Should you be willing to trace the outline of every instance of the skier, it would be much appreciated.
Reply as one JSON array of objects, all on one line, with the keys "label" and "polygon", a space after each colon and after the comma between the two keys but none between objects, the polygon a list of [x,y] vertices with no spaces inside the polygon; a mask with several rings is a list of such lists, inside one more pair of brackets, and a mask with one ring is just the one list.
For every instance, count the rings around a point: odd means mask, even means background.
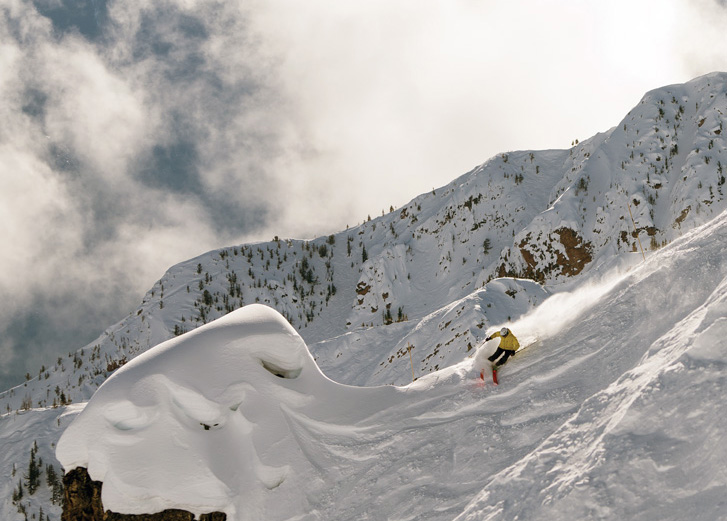
[{"label": "skier", "polygon": [[[495,371],[505,364],[509,357],[513,355],[520,346],[518,341],[514,334],[507,328],[503,327],[499,332],[496,332],[486,338],[485,341],[500,337],[500,344],[492,356],[488,357],[488,361],[492,362],[492,367]],[[495,362],[501,355],[502,357],[496,364]]]}]

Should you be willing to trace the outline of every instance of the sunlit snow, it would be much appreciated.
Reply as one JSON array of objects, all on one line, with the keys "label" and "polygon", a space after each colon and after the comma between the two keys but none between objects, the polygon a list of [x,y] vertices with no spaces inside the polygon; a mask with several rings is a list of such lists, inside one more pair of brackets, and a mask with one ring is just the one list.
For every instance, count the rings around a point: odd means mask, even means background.
[{"label": "sunlit snow", "polygon": [[56,453],[64,468],[87,467],[92,478],[103,482],[103,501],[105,508],[124,513],[153,512],[174,507],[196,512],[223,511],[234,518],[258,519],[262,508],[289,503],[291,508],[304,508],[305,481],[315,473],[299,439],[300,424],[334,432],[347,429],[340,422],[356,423],[380,406],[395,404],[401,393],[394,388],[360,389],[338,385],[322,375],[299,335],[277,312],[263,305],[249,305],[193,332],[161,344],[130,362],[107,380],[61,438]]},{"label": "sunlit snow", "polygon": [[[12,500],[25,485],[29,455],[35,444],[43,462],[68,471],[81,464],[103,485],[104,508],[130,514],[180,507],[195,513],[225,511],[230,521],[467,520],[637,519],[642,520],[724,519],[727,508],[727,417],[724,413],[727,318],[727,134],[722,127],[727,104],[727,73],[717,73],[650,92],[617,126],[567,150],[508,152],[382,216],[328,237],[240,245],[209,252],[170,268],[129,315],[82,349],[51,361],[23,384],[0,394],[0,471],[10,478],[0,483],[0,518],[18,521],[43,513],[58,520],[62,507],[46,483],[19,501]],[[523,347],[500,372],[500,386],[478,376],[498,342],[484,339],[502,326],[510,327]]]},{"label": "sunlit snow", "polygon": [[479,380],[475,357],[420,378],[406,387],[358,388],[340,385],[323,376],[295,331],[274,311],[261,305],[248,306],[198,330],[161,345],[124,367],[105,383],[62,437],[57,454],[66,469],[87,464],[93,477],[104,481],[104,506],[122,512],[149,512],[172,506],[197,512],[226,511],[231,519],[496,519],[597,518],[684,519],[697,508],[705,519],[719,519],[727,492],[727,479],[719,461],[725,462],[724,420],[707,411],[721,411],[727,356],[720,343],[727,331],[727,213],[638,265],[619,268],[568,293],[552,297],[511,326],[514,331],[538,330],[541,334],[502,369],[500,386]]}]

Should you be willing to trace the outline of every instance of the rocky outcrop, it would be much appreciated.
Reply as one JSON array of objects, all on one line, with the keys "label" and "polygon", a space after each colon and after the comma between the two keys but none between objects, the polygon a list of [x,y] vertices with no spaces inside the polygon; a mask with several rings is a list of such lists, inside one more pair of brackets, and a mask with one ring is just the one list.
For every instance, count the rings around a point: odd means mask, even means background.
[{"label": "rocky outcrop", "polygon": [[562,227],[554,232],[559,236],[559,240],[565,251],[564,253],[556,250],[557,265],[561,267],[561,273],[566,276],[574,276],[580,273],[592,260],[592,246],[590,242],[585,242],[579,234],[570,228]]},{"label": "rocky outcrop", "polygon": [[[153,514],[132,515],[120,514],[109,512],[105,513],[104,521],[194,521],[194,515],[186,511],[174,509],[170,509],[159,513]],[[216,512],[208,514],[202,514],[199,521],[223,521],[227,519],[225,513]]]},{"label": "rocky outcrop", "polygon": [[65,474],[63,478],[64,492],[64,506],[61,521],[99,521],[104,519],[104,514],[101,499],[101,482],[92,480],[89,475],[86,469],[79,467]]},{"label": "rocky outcrop", "polygon": [[[64,489],[64,505],[61,520],[66,521],[195,521],[195,516],[191,513],[183,510],[171,509],[162,512],[151,514],[132,515],[115,513],[110,511],[104,511],[101,499],[102,482],[92,480],[85,468],[79,467],[65,474],[63,479]],[[201,515],[199,521],[226,521],[226,514],[218,512]]]},{"label": "rocky outcrop", "polygon": [[550,233],[540,233],[535,237],[529,232],[514,249],[508,249],[507,253],[512,254],[514,258],[508,261],[508,254],[497,270],[498,277],[505,277],[509,276],[532,279],[540,283],[544,282],[549,278],[561,276],[570,277],[577,275],[593,260],[593,246],[591,242],[587,242],[575,231],[567,227],[561,227]]}]

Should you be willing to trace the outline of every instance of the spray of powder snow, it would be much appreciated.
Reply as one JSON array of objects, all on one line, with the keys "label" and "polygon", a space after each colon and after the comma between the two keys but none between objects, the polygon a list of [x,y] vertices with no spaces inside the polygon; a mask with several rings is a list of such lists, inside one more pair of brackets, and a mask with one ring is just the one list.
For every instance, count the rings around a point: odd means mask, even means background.
[{"label": "spray of powder snow", "polygon": [[580,286],[575,291],[557,293],[545,300],[542,304],[520,319],[511,324],[504,324],[498,327],[506,326],[512,329],[523,347],[537,341],[552,337],[558,334],[566,327],[581,317],[584,312],[600,302],[601,298],[625,278],[626,274],[622,269],[615,269],[597,280],[591,281]]}]

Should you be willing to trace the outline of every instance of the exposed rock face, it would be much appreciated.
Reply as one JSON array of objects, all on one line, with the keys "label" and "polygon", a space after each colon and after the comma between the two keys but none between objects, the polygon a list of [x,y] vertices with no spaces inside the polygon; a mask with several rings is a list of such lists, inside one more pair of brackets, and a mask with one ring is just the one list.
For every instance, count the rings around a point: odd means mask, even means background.
[{"label": "exposed rock face", "polygon": [[62,516],[62,521],[95,521],[104,519],[103,510],[101,499],[101,482],[93,481],[90,477],[86,469],[79,467],[65,474],[63,478],[64,492],[64,504]]},{"label": "exposed rock face", "polygon": [[558,266],[561,266],[561,274],[568,276],[574,276],[580,273],[592,260],[592,246],[590,242],[585,242],[579,234],[570,228],[563,227],[554,231],[559,237],[560,242],[563,246],[566,253],[556,252]]},{"label": "exposed rock face", "polygon": [[[104,521],[194,521],[194,515],[186,511],[174,509],[170,509],[159,513],[153,514],[131,515],[120,514],[109,512],[105,513]],[[216,512],[214,513],[200,515],[200,521],[223,521],[227,519],[225,513]]]},{"label": "exposed rock face", "polygon": [[[587,242],[575,231],[566,227],[561,227],[548,234],[539,234],[534,238],[530,232],[512,251],[515,262],[507,260],[501,264],[498,270],[498,277],[512,276],[531,279],[541,283],[550,277],[557,276],[576,276],[593,260],[593,246],[591,242]],[[520,260],[515,256],[519,252]]]},{"label": "exposed rock face", "polygon": [[[183,510],[171,509],[153,514],[132,515],[115,513],[110,511],[104,512],[101,497],[102,483],[98,481],[93,481],[85,468],[79,467],[65,474],[63,479],[64,489],[64,506],[61,521],[194,521],[196,517],[191,513]],[[226,514],[219,512],[200,515],[200,521],[226,521]]]}]

